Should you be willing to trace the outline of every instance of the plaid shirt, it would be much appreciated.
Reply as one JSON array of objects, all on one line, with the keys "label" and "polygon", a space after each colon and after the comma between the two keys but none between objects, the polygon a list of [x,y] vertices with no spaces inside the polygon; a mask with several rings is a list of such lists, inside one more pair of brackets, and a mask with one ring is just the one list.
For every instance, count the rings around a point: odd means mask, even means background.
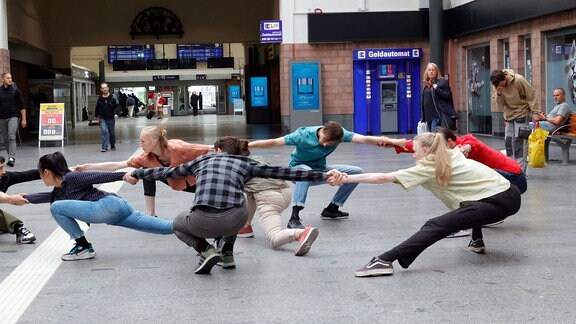
[{"label": "plaid shirt", "polygon": [[176,167],[166,168],[136,169],[132,173],[133,177],[146,180],[161,180],[173,177],[181,177],[192,175],[196,178],[196,189],[193,207],[200,205],[221,209],[242,206],[245,198],[243,193],[244,183],[253,177],[273,178],[297,181],[321,181],[326,179],[325,172],[312,171],[290,168],[266,166],[247,157],[224,154],[211,154],[202,156],[194,160]]}]

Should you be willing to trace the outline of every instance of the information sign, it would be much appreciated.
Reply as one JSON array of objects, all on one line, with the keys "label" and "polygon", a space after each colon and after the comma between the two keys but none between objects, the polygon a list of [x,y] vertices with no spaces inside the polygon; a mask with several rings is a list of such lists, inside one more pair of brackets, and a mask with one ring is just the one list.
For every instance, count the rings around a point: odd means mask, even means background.
[{"label": "information sign", "polygon": [[65,109],[65,103],[41,103],[40,106],[40,121],[39,130],[39,141],[59,140],[64,141]]}]

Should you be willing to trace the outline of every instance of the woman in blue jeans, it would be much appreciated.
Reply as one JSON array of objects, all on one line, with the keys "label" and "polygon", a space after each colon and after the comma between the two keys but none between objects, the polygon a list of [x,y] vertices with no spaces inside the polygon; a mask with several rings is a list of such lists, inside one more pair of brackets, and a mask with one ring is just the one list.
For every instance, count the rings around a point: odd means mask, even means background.
[{"label": "woman in blue jeans", "polygon": [[54,187],[52,192],[33,194],[24,196],[32,203],[51,203],[50,211],[58,225],[74,239],[76,243],[69,253],[63,255],[61,260],[70,261],[94,258],[96,254],[91,244],[87,240],[83,231],[75,220],[80,220],[89,224],[103,223],[120,226],[154,234],[173,234],[173,220],[160,219],[135,210],[128,202],[112,193],[106,192],[93,187],[94,184],[121,181],[126,172],[71,172],[61,151],[41,156],[38,165],[40,176],[46,186]]}]

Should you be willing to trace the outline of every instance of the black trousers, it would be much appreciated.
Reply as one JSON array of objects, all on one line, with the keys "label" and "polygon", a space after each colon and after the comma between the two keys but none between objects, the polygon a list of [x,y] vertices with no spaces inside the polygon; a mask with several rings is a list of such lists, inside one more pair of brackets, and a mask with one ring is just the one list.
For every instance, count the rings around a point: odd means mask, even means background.
[{"label": "black trousers", "polygon": [[[154,197],[156,193],[156,181],[152,180],[143,180],[144,195],[147,196],[152,196]],[[191,193],[195,193],[196,185],[190,186],[187,182],[186,184],[187,186],[183,191]],[[167,185],[169,185],[168,184],[167,180],[159,180]]]},{"label": "black trousers", "polygon": [[420,230],[408,239],[395,247],[379,256],[380,259],[386,261],[393,261],[398,260],[399,264],[404,268],[408,268],[413,261],[427,248],[451,233],[461,230],[472,228],[472,239],[474,240],[482,238],[482,230],[481,226],[494,223],[502,220],[514,214],[519,210],[521,203],[520,192],[516,186],[511,185],[509,189],[493,196],[474,202],[467,203],[466,205],[435,218],[429,220],[424,224]]}]

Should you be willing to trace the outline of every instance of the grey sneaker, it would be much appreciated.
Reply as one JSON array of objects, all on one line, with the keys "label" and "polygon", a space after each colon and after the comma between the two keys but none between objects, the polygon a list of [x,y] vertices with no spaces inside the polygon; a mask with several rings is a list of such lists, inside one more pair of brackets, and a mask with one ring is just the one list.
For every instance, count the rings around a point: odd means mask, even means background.
[{"label": "grey sneaker", "polygon": [[97,255],[96,254],[91,244],[86,248],[80,246],[76,244],[70,251],[70,252],[61,256],[62,261],[72,261],[89,259],[93,258]]},{"label": "grey sneaker", "polygon": [[205,251],[200,253],[200,259],[199,266],[195,269],[195,274],[209,274],[212,268],[222,259],[220,255],[212,245],[208,245],[210,246]]},{"label": "grey sneaker", "polygon": [[354,275],[357,277],[382,276],[383,275],[392,275],[394,271],[393,268],[392,262],[384,261],[377,257],[373,257],[371,261],[361,268],[355,271]]},{"label": "grey sneaker", "polygon": [[484,254],[485,252],[485,245],[482,239],[478,239],[474,240],[471,240],[468,246],[468,249],[473,252],[480,254]]},{"label": "grey sneaker", "polygon": [[16,234],[16,243],[19,244],[29,244],[33,243],[36,239],[36,238],[33,233],[31,233],[28,229],[24,227],[20,227],[15,234]]},{"label": "grey sneaker", "polygon": [[233,252],[229,251],[227,251],[222,254],[221,255],[221,261],[216,264],[224,269],[234,269],[236,266],[234,258]]}]

